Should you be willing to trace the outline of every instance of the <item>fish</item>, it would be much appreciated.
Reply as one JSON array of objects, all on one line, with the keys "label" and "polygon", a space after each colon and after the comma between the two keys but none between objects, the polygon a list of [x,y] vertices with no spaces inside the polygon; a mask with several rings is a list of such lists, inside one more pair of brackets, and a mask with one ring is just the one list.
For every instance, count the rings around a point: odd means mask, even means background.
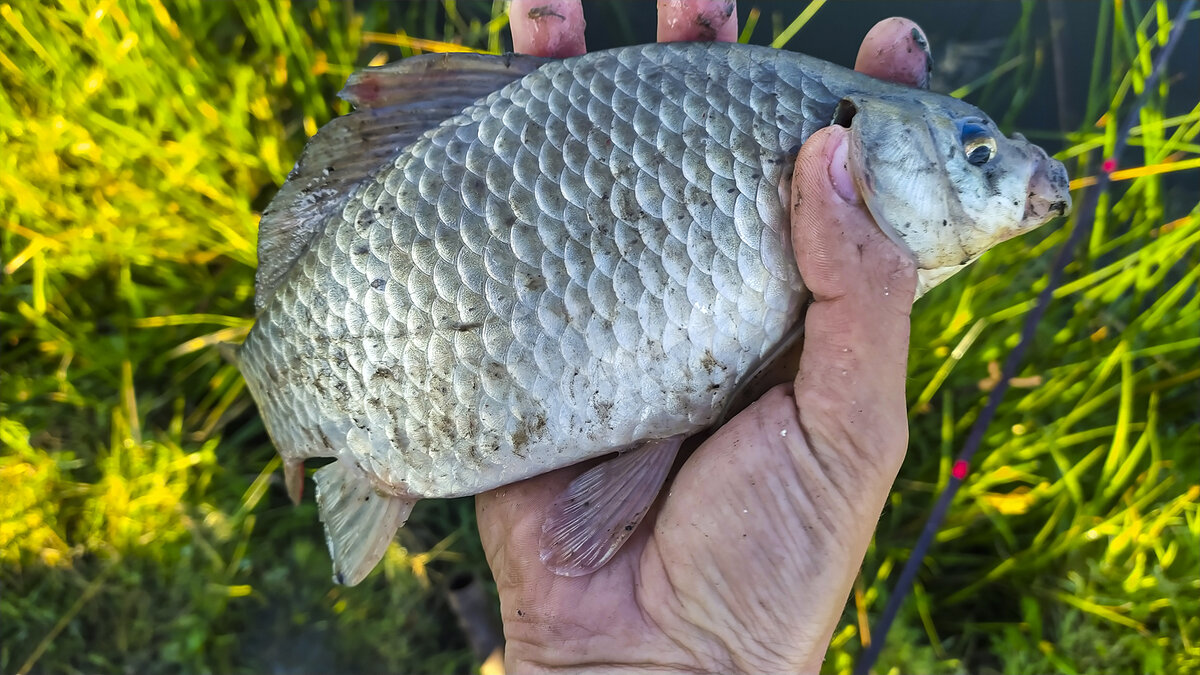
[{"label": "fish", "polygon": [[916,260],[919,296],[967,266],[991,247],[1067,213],[1070,203],[1065,167],[1018,134],[1006,138],[987,115],[962,100],[881,81],[800,53],[730,43],[672,43],[624,47],[561,60],[515,55],[438,54],[413,57],[353,74],[341,94],[355,109],[322,127],[260,219],[254,325],[235,355],[279,455],[289,496],[300,500],[308,458],[334,458],[312,474],[336,583],[356,585],[374,568],[417,500],[473,495],[579,462],[609,456],[579,476],[545,513],[540,559],[555,574],[580,577],[601,568],[630,536],[660,492],[683,441],[723,420],[742,388],[801,335],[808,294],[788,236],[790,182],[797,151],[814,132],[833,123],[847,128],[850,173],[878,227]]}]

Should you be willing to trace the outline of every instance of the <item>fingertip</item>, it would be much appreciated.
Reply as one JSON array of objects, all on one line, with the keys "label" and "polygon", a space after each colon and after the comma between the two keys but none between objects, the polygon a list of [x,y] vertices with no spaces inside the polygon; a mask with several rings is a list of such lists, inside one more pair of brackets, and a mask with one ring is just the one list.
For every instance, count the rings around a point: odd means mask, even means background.
[{"label": "fingertip", "polygon": [[798,156],[792,183],[792,239],[802,277],[816,300],[833,299],[857,292],[864,277],[895,278],[898,286],[892,301],[905,297],[906,278],[915,276],[912,259],[884,235],[861,199],[850,175],[849,130],[832,125],[814,133],[803,146]]},{"label": "fingertip", "polygon": [[848,131],[835,124],[813,133],[802,146],[797,156],[792,180],[792,207],[795,212],[805,200],[822,204],[819,208],[824,209],[831,205],[853,205],[861,202],[849,172]]},{"label": "fingertip", "polygon": [[923,89],[928,89],[933,60],[928,40],[919,26],[911,20],[900,17],[894,17],[878,22],[864,37],[856,61],[855,70],[877,78]]},{"label": "fingertip", "polygon": [[826,283],[826,278],[836,278],[841,273],[832,263],[835,257],[830,249],[835,245],[835,241],[828,231],[835,221],[843,220],[841,213],[845,206],[832,187],[829,169],[835,150],[846,141],[846,130],[835,125],[816,131],[803,145],[796,159],[791,188],[791,203],[790,224],[793,247],[801,274],[810,291],[823,294],[830,285],[837,286],[836,282]]},{"label": "fingertip", "polygon": [[585,24],[581,0],[512,0],[509,9],[509,20],[514,52],[561,59],[586,53]]},{"label": "fingertip", "polygon": [[735,42],[738,36],[738,23],[735,0],[658,0],[658,20],[657,41],[662,42],[692,41],[711,42]]},{"label": "fingertip", "polygon": [[798,188],[800,184],[806,183],[820,182],[819,166],[828,164],[833,158],[833,152],[847,141],[847,129],[837,125],[833,125],[819,129],[815,132],[803,143],[796,157],[794,186]]}]

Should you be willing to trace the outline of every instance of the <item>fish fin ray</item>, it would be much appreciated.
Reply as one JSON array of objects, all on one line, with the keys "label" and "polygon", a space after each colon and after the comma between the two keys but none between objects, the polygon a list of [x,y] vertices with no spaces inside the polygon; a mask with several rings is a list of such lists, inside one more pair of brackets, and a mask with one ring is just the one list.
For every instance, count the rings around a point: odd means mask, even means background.
[{"label": "fish fin ray", "polygon": [[358,71],[351,75],[340,96],[355,106],[355,112],[331,120],[309,142],[287,180],[263,212],[260,220],[255,295],[255,309],[261,312],[284,277],[332,215],[340,212],[355,190],[419,136],[494,91],[540,67],[549,60],[520,55],[432,54],[404,59],[393,64]]},{"label": "fish fin ray", "polygon": [[334,582],[352,586],[360,583],[382,558],[396,532],[406,521],[416,499],[382,494],[374,489],[368,476],[351,461],[341,458],[315,472],[316,496],[320,518],[324,525],[327,543],[333,562]]},{"label": "fish fin ray", "polygon": [[298,505],[301,501],[303,493],[305,471],[303,458],[290,457],[283,460],[283,474],[288,495],[294,505]]},{"label": "fish fin ray", "polygon": [[540,539],[540,558],[549,570],[560,576],[583,576],[596,571],[612,558],[630,536],[647,513],[661,489],[684,438],[680,436],[648,441],[590,469],[575,479],[549,508]]},{"label": "fish fin ray", "polygon": [[467,99],[467,105],[538,69],[553,59],[514,54],[494,55],[463,53],[439,53],[414,56],[382,66],[366,68],[352,73],[339,96],[362,110],[452,100]]}]

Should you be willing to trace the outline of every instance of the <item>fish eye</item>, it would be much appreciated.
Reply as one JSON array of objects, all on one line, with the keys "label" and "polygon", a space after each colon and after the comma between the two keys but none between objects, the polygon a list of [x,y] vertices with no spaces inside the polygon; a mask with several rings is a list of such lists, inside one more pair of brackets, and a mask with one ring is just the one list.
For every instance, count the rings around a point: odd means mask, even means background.
[{"label": "fish eye", "polygon": [[996,142],[987,127],[975,122],[967,122],[962,125],[961,134],[961,141],[964,152],[969,163],[976,166],[980,166],[987,163],[995,156],[997,149]]}]

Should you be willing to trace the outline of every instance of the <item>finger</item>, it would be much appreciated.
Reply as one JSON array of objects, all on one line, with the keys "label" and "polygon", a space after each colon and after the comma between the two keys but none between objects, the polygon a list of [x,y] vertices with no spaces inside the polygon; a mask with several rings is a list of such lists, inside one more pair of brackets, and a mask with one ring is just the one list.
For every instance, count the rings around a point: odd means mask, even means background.
[{"label": "finger", "polygon": [[855,70],[877,78],[924,89],[928,89],[932,63],[932,57],[927,38],[918,25],[909,19],[894,17],[879,22],[870,30],[860,46],[855,66]]},{"label": "finger", "polygon": [[658,23],[657,38],[658,42],[700,41],[735,42],[738,36],[738,24],[736,12],[736,2],[732,0],[658,0]]},{"label": "finger", "polygon": [[863,485],[864,489],[879,488],[880,507],[908,446],[904,385],[906,372],[910,313],[916,286],[915,265],[910,256],[882,233],[863,205],[848,171],[848,130],[835,126],[818,131],[805,143],[798,157],[793,182],[792,238],[801,275],[814,300],[805,318],[805,345],[794,387],[798,415],[815,453],[832,453],[830,460],[860,466],[864,479],[878,478],[879,484]]},{"label": "finger", "polygon": [[512,0],[509,10],[509,18],[514,52],[554,58],[564,58],[584,54],[586,50],[584,35],[585,24],[581,0]]}]

